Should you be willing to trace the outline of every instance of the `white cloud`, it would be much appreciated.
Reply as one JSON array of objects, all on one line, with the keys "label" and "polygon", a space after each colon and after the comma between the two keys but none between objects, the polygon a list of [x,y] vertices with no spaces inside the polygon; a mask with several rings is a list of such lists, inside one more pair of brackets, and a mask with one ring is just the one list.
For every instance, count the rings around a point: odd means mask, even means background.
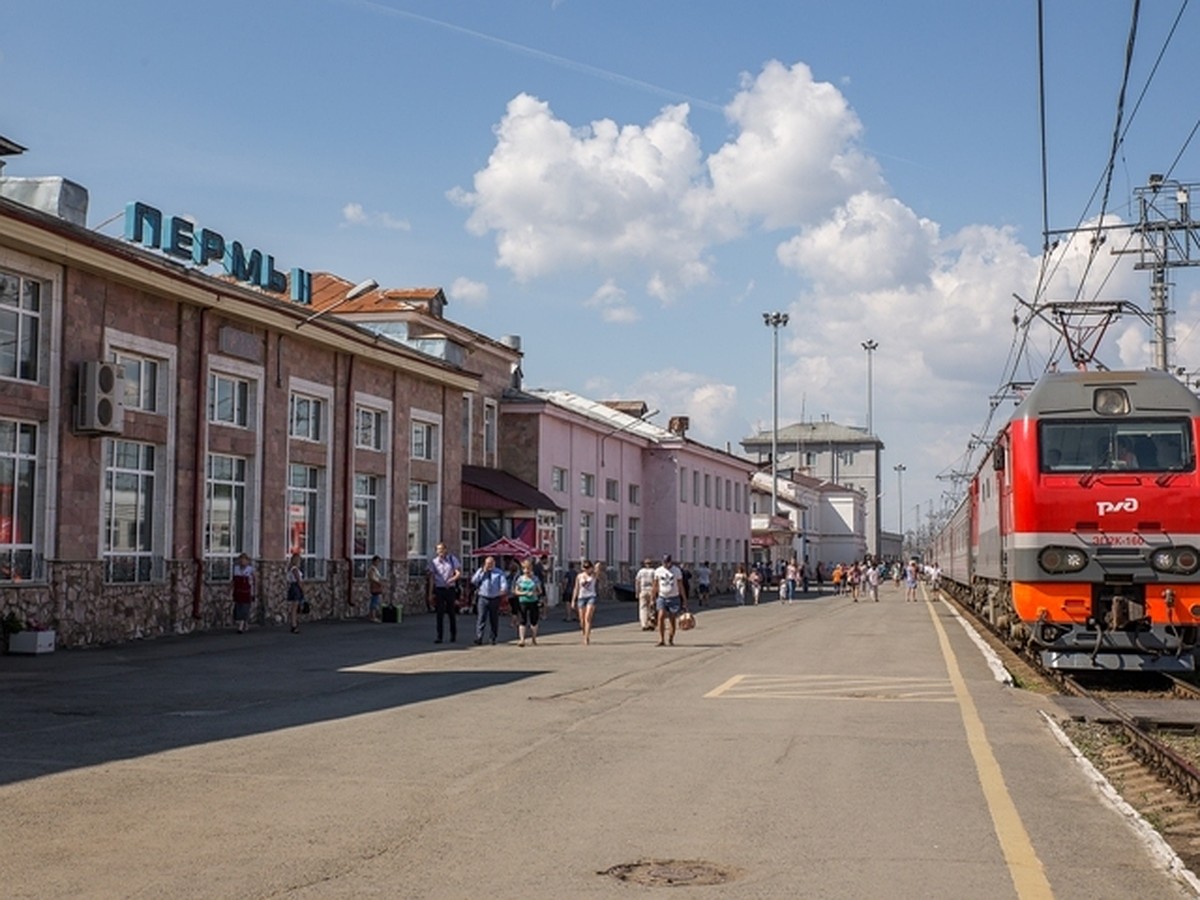
[{"label": "white cloud", "polygon": [[750,227],[800,226],[822,220],[831,209],[859,192],[883,189],[876,164],[856,146],[862,127],[835,86],[814,81],[808,66],[770,62],[757,78],[743,77],[742,89],[725,110],[738,135],[705,159],[698,138],[688,124],[688,104],[667,106],[645,126],[602,119],[577,128],[557,118],[547,102],[524,93],[512,99],[496,129],[496,144],[485,167],[474,175],[473,190],[454,189],[447,196],[470,211],[467,229],[477,235],[495,235],[497,264],[525,281],[564,271],[593,269],[642,275],[648,295],[665,303],[714,278],[711,248],[743,236]]},{"label": "white cloud", "polygon": [[712,381],[709,376],[671,368],[642,374],[621,395],[645,401],[651,409],[657,408],[661,413],[653,419],[655,424],[665,428],[670,418],[677,415],[688,416],[690,423],[688,435],[702,442],[716,443],[738,427],[739,415],[736,386]]},{"label": "white cloud", "polygon": [[472,280],[465,277],[457,277],[447,290],[447,297],[452,300],[459,301],[471,306],[481,306],[486,303],[489,295],[489,289],[485,283]]},{"label": "white cloud", "polygon": [[886,287],[914,287],[927,283],[934,260],[932,252],[938,237],[938,229],[934,223],[921,219],[896,199],[864,192],[855,195],[823,222],[807,228],[778,248],[777,256],[784,266],[802,273],[822,285],[840,289],[874,290]]},{"label": "white cloud", "polygon": [[585,302],[585,306],[599,309],[603,320],[611,324],[632,324],[640,320],[641,316],[636,309],[628,302],[626,292],[610,279],[594,292],[592,296]]},{"label": "white cloud", "polygon": [[813,81],[811,70],[801,62],[788,69],[777,61],[768,62],[756,79],[743,74],[742,89],[726,109],[727,118],[738,128],[738,137],[711,156],[707,162],[717,203],[752,219],[762,219],[766,227],[798,226],[823,216],[828,209],[861,190],[882,187],[876,163],[856,147],[863,127],[838,90],[831,84]]},{"label": "white cloud", "polygon": [[384,228],[390,230],[396,230],[411,231],[411,225],[408,221],[397,218],[386,212],[378,212],[368,213],[360,203],[351,202],[344,205],[342,209],[342,218],[341,227],[352,227],[356,226]]}]

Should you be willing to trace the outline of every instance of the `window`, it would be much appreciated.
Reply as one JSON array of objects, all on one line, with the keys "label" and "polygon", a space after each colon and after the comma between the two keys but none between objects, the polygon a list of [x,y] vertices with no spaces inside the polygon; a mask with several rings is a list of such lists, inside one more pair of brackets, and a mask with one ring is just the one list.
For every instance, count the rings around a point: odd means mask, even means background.
[{"label": "window", "polygon": [[712,507],[712,476],[705,472],[703,479],[703,489],[704,507]]},{"label": "window", "polygon": [[155,466],[156,454],[154,445],[117,440],[106,442],[102,559],[105,567],[105,580],[116,583],[133,583],[148,582],[159,576],[154,557],[155,508]]},{"label": "window", "polygon": [[411,458],[430,461],[436,459],[436,426],[428,422],[414,421],[412,425]]},{"label": "window", "polygon": [[467,464],[473,464],[473,418],[474,396],[465,392],[462,397],[462,444],[464,455],[464,459]]},{"label": "window", "polygon": [[566,469],[558,467],[553,467],[551,473],[551,485],[553,490],[564,493],[567,489],[568,474]]},{"label": "window", "polygon": [[294,438],[318,442],[324,439],[323,412],[323,401],[319,399],[300,394],[293,393],[290,398],[289,435]]},{"label": "window", "polygon": [[1039,427],[1041,472],[1080,473],[1111,471],[1173,472],[1192,471],[1195,467],[1190,424],[1187,419],[1161,418],[1157,419],[1129,419],[1101,421],[1065,421],[1043,420]]},{"label": "window", "polygon": [[[703,560],[707,561],[712,559],[712,553],[711,536],[705,536],[704,541],[704,547]],[[718,546],[719,544],[719,538],[718,540]]]},{"label": "window", "polygon": [[698,470],[693,470],[692,475],[692,504],[698,506],[700,503],[700,474]]},{"label": "window", "polygon": [[463,510],[461,514],[460,537],[460,550],[459,555],[461,560],[471,560],[475,551],[478,547],[478,512],[471,510]]},{"label": "window", "polygon": [[39,376],[39,356],[41,316],[40,302],[42,289],[41,283],[0,270],[0,377],[36,382]]},{"label": "window", "polygon": [[591,512],[582,512],[580,518],[580,559],[592,559],[593,532],[593,518]]},{"label": "window", "polygon": [[383,412],[359,405],[356,409],[355,444],[357,448],[382,452],[385,448],[385,417]]},{"label": "window", "polygon": [[244,380],[212,372],[209,377],[208,406],[208,419],[211,423],[232,425],[243,428],[247,426],[249,391],[249,383]]},{"label": "window", "polygon": [[731,478],[725,481],[725,493],[724,506],[726,510],[731,510],[732,508],[733,483]]},{"label": "window", "polygon": [[641,541],[640,538],[640,519],[632,516],[628,521],[628,525],[627,538],[628,542],[627,553],[627,560],[631,566],[636,566],[642,558],[640,550]]},{"label": "window", "polygon": [[742,486],[739,485],[734,487],[734,508],[735,512],[740,513],[742,512]]},{"label": "window", "polygon": [[620,501],[619,482],[615,479],[606,479],[605,486],[605,498],[610,501]]},{"label": "window", "polygon": [[615,565],[618,561],[617,537],[619,517],[611,514],[605,516],[605,562],[610,566]]},{"label": "window", "polygon": [[715,489],[714,496],[715,506],[718,510],[722,508],[722,502],[723,498],[722,493],[722,483],[723,479],[719,476],[716,476],[715,481]]},{"label": "window", "polygon": [[156,412],[159,404],[158,391],[159,361],[152,359],[118,352],[114,354],[115,361],[122,371],[124,378],[124,406],[129,409],[151,412]]},{"label": "window", "polygon": [[425,572],[425,565],[430,553],[430,500],[431,492],[429,483],[412,481],[409,488],[408,521],[408,539],[407,552],[409,563],[409,575],[416,576]]},{"label": "window", "polygon": [[489,400],[485,400],[484,407],[484,465],[493,467],[497,465],[497,455],[498,439],[497,424],[498,412],[496,402]]},{"label": "window", "polygon": [[687,503],[687,469],[681,466],[679,470],[679,489],[680,503]]},{"label": "window", "polygon": [[[635,506],[640,505],[640,485],[636,484],[630,484],[628,487],[628,501],[630,505]],[[633,557],[631,557],[631,562],[633,561]]]},{"label": "window", "polygon": [[37,490],[37,455],[38,433],[36,424],[0,419],[0,583],[30,580],[34,575],[35,498]]},{"label": "window", "polygon": [[680,536],[679,552],[678,557],[675,561],[677,565],[682,566],[687,558],[687,538],[685,534]]},{"label": "window", "polygon": [[210,454],[207,461],[205,525],[205,554],[208,565],[210,579],[219,581],[230,580],[233,561],[244,548],[245,529],[247,517],[246,462],[244,458]]},{"label": "window", "polygon": [[288,467],[288,498],[287,533],[289,544],[289,553],[299,553],[302,558],[303,575],[307,578],[324,578],[323,563],[324,543],[320,515],[322,504],[323,470],[317,467],[291,463]]},{"label": "window", "polygon": [[581,494],[585,496],[591,497],[595,496],[595,475],[588,473],[581,473]]},{"label": "window", "polygon": [[817,453],[808,450],[804,455],[805,465],[809,470],[813,469],[817,463]]},{"label": "window", "polygon": [[377,554],[385,557],[384,528],[385,518],[380,514],[384,506],[381,496],[384,479],[374,475],[356,474],[354,480],[354,550],[353,554],[355,577],[364,577],[371,557]]},{"label": "window", "polygon": [[699,536],[692,536],[692,550],[691,561],[693,564],[700,561],[699,548]]}]

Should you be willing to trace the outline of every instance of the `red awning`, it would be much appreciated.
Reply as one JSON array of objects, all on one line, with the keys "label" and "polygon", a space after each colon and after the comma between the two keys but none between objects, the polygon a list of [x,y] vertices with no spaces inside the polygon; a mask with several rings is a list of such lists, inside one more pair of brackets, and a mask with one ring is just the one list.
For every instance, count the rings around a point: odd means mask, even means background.
[{"label": "red awning", "polygon": [[477,557],[482,556],[510,556],[523,559],[542,555],[537,549],[516,538],[503,537],[474,551],[472,555]]}]

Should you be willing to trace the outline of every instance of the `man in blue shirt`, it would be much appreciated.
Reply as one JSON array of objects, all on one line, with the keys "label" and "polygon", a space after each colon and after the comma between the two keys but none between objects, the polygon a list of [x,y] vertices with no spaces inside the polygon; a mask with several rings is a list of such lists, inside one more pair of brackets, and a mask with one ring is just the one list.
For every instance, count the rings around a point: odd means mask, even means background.
[{"label": "man in blue shirt", "polygon": [[477,588],[477,619],[475,645],[482,645],[485,621],[490,625],[491,643],[496,645],[498,634],[499,610],[509,591],[508,581],[503,571],[496,567],[494,556],[487,556],[481,566],[472,577],[472,584]]}]

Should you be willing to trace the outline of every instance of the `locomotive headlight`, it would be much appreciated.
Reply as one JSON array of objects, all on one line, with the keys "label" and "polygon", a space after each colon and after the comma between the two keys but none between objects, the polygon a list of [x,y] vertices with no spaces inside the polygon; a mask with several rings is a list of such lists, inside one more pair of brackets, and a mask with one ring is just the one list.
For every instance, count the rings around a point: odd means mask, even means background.
[{"label": "locomotive headlight", "polygon": [[1200,569],[1200,552],[1193,548],[1186,547],[1160,549],[1154,552],[1150,559],[1151,567],[1157,571],[1165,573],[1189,575]]},{"label": "locomotive headlight", "polygon": [[1093,403],[1094,410],[1098,415],[1109,416],[1127,415],[1130,411],[1130,404],[1127,392],[1122,388],[1099,388],[1094,392]]},{"label": "locomotive headlight", "polygon": [[1077,548],[1049,546],[1043,549],[1039,554],[1038,559],[1040,567],[1047,573],[1054,574],[1074,573],[1080,571],[1086,567],[1088,559],[1086,553]]},{"label": "locomotive headlight", "polygon": [[1175,554],[1173,550],[1159,550],[1154,553],[1151,558],[1151,567],[1159,571],[1168,572],[1173,568],[1175,560]]}]

